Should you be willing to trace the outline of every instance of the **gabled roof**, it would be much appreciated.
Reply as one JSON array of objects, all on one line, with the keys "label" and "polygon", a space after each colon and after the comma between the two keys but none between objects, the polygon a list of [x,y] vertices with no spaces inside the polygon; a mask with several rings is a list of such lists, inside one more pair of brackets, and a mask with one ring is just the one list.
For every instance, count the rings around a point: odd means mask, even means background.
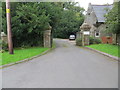
[{"label": "gabled roof", "polygon": [[93,9],[93,11],[94,11],[97,18],[98,22],[105,22],[105,18],[104,15],[108,13],[107,9],[110,10],[112,9],[113,5],[91,5]]}]

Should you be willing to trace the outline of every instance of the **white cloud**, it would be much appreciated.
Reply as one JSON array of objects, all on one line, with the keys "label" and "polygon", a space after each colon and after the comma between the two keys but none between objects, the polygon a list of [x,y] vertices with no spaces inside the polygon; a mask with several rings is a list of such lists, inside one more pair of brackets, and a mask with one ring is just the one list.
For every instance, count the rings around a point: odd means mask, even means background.
[{"label": "white cloud", "polygon": [[89,3],[94,4],[102,5],[103,4],[108,4],[106,3],[110,4],[113,4],[113,0],[74,0],[75,2],[79,2],[80,6],[86,9],[84,10],[87,10],[88,6]]}]

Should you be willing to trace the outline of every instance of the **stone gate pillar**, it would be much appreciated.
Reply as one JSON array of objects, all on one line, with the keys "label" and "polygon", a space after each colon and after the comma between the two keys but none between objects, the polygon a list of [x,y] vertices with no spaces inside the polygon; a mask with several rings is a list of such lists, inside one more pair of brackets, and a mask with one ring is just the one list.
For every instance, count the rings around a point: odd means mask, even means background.
[{"label": "stone gate pillar", "polygon": [[51,31],[52,27],[50,25],[47,31],[46,29],[44,32],[44,47],[47,48],[51,48],[52,46],[52,33],[51,35],[52,32]]},{"label": "stone gate pillar", "polygon": [[82,38],[81,33],[80,31],[76,33],[76,39]]},{"label": "stone gate pillar", "polygon": [[84,22],[80,28],[81,29],[82,41],[82,46],[89,45],[89,41],[90,33],[90,28],[91,28],[89,24],[85,23]]},{"label": "stone gate pillar", "polygon": [[3,32],[1,32],[1,40],[5,42],[6,43],[8,43],[7,35]]}]

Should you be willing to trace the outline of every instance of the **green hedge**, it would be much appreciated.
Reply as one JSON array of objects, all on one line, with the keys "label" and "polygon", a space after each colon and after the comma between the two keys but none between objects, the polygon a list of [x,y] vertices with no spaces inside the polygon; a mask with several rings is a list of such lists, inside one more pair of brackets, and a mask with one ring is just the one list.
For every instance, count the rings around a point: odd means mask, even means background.
[{"label": "green hedge", "polygon": [[[90,37],[90,43],[89,41],[90,45],[93,44],[100,44],[101,42],[101,40],[99,39],[95,39],[97,38]],[[82,40],[83,39],[79,38],[77,39],[76,40],[76,45],[78,46],[82,46]]]},{"label": "green hedge", "polygon": [[93,37],[90,37],[90,44],[100,44],[101,42],[101,40]]}]

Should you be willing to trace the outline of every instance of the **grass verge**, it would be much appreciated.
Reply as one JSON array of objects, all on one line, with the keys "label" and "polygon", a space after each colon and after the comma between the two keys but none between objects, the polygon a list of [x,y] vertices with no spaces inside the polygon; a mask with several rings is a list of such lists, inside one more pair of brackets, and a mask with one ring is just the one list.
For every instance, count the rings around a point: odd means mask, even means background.
[{"label": "grass verge", "polygon": [[2,57],[2,59],[0,61],[0,65],[3,65],[12,63],[22,60],[35,56],[40,54],[50,49],[48,48],[37,47],[33,47],[31,48],[20,49],[16,49],[15,48],[14,53],[15,54],[11,55],[7,52],[1,53],[0,54]]},{"label": "grass verge", "polygon": [[97,44],[93,45],[85,46],[87,47],[98,50],[102,52],[104,52],[111,55],[115,56],[120,57],[119,53],[118,53],[120,49],[120,46],[107,44]]}]

